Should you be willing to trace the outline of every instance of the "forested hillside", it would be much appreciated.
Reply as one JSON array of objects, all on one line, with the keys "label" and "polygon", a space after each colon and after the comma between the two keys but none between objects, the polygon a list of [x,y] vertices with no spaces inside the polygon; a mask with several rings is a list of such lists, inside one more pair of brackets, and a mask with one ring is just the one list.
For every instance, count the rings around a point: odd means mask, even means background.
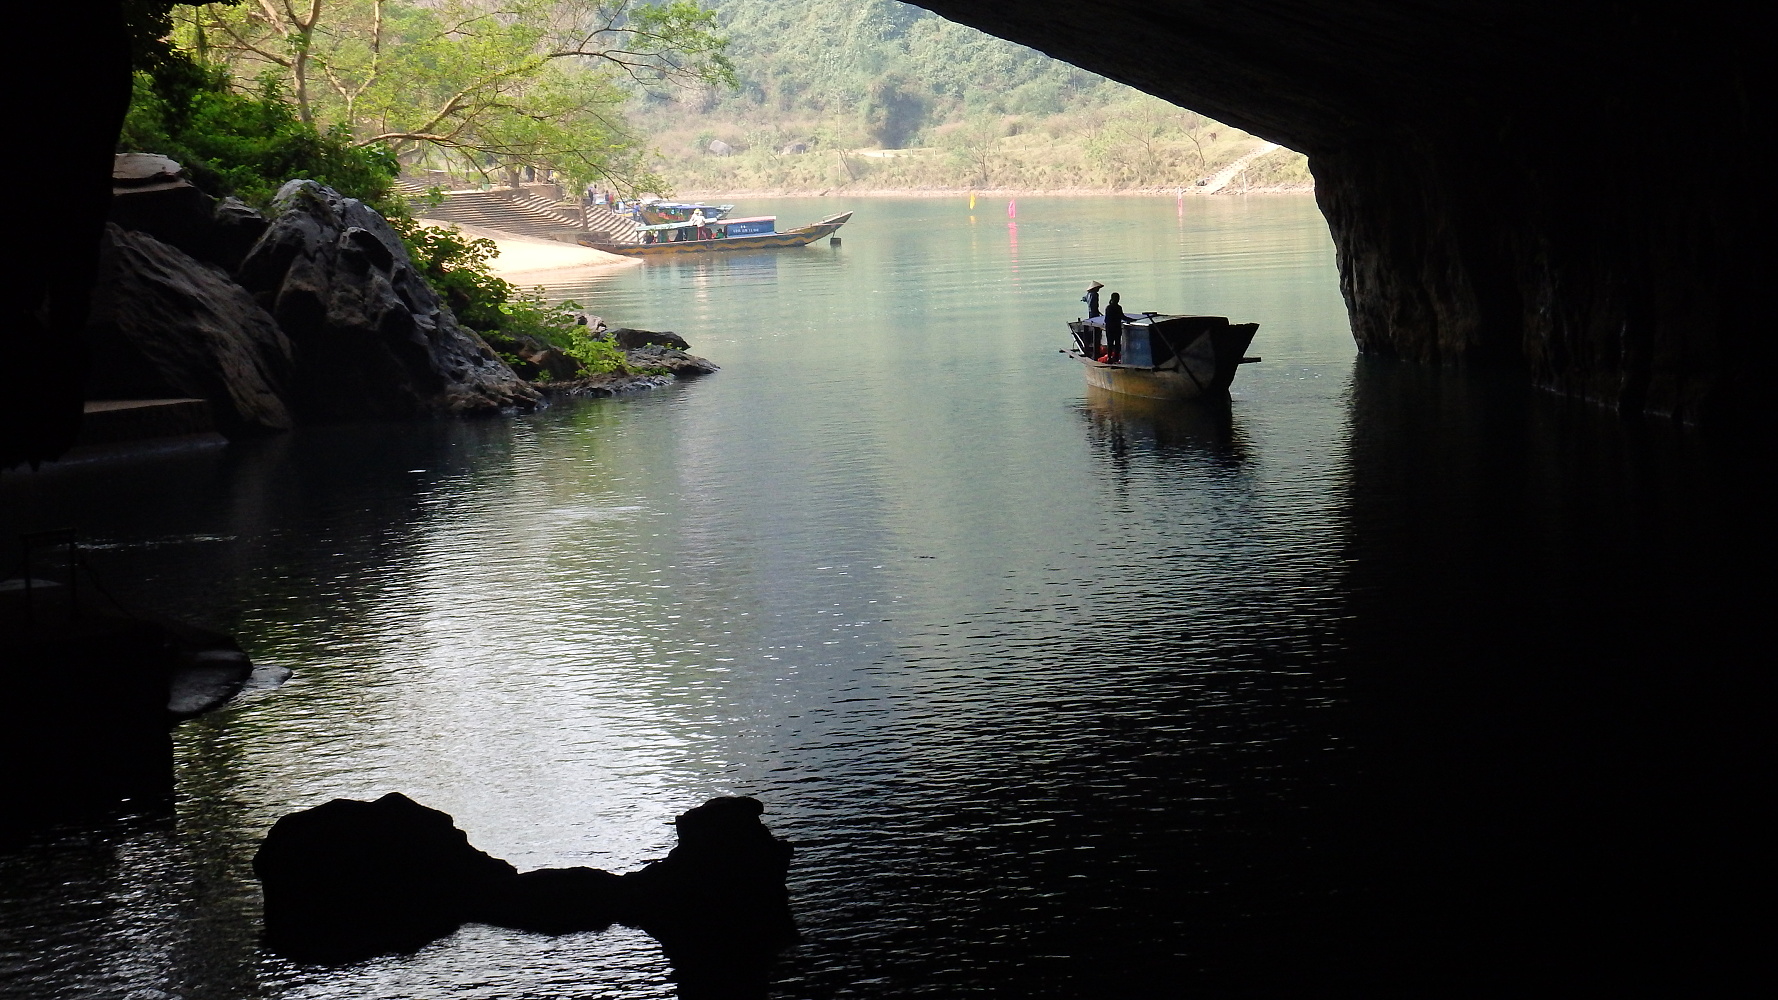
[{"label": "forested hillside", "polygon": [[[635,116],[665,158],[659,172],[685,192],[966,188],[1117,190],[1191,188],[1260,144],[1251,136],[1048,57],[894,0],[704,0],[717,17],[741,86],[646,91]],[[1303,157],[1283,149],[1250,163],[1239,182],[1250,188],[1306,187],[1309,180]]]}]

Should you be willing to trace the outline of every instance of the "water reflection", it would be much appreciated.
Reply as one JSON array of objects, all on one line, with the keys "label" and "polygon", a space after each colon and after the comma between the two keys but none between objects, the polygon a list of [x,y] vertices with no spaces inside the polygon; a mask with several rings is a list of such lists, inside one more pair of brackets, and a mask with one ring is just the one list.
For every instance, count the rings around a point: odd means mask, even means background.
[{"label": "water reflection", "polygon": [[773,250],[735,251],[697,255],[667,255],[644,259],[644,275],[647,281],[674,281],[705,287],[719,281],[722,285],[773,283],[777,278],[780,252]]},{"label": "water reflection", "polygon": [[1747,581],[1761,562],[1743,542],[1770,532],[1709,440],[1611,416],[1497,379],[1385,362],[1360,362],[1354,378],[1341,663],[1350,683],[1333,731],[1349,756],[1333,782],[1340,791],[1301,832],[1321,844],[1320,862],[1294,869],[1301,885],[1323,887],[1320,902],[1278,917],[1264,939],[1243,942],[1250,960],[1286,948],[1297,962],[1269,974],[1299,987],[1404,990],[1462,968],[1466,992],[1511,992],[1533,976],[1560,992],[1719,991],[1751,971],[1754,900],[1742,877],[1765,851],[1765,835],[1748,823],[1747,790],[1770,784],[1767,725],[1768,679],[1745,655],[1757,641]]},{"label": "water reflection", "polygon": [[1231,401],[1227,396],[1192,401],[1166,401],[1127,396],[1088,386],[1082,414],[1088,425],[1089,439],[1115,455],[1126,455],[1132,446],[1158,451],[1202,455],[1228,467],[1237,467],[1245,461],[1248,442],[1237,426]]},{"label": "water reflection", "polygon": [[[298,670],[283,690],[181,728],[178,823],[77,829],[4,851],[0,993],[298,997],[672,996],[666,957],[639,931],[545,938],[473,925],[417,954],[317,972],[257,951],[251,848],[278,815],[335,796],[402,791],[454,814],[474,843],[525,868],[578,865],[629,871],[672,846],[665,817],[716,794],[753,793],[797,851],[791,897],[805,940],[775,966],[775,991],[788,996],[1250,992],[1275,979],[1302,995],[1427,982],[1576,982],[1605,968],[1646,969],[1633,952],[1691,919],[1738,948],[1731,884],[1752,836],[1765,704],[1742,655],[1764,591],[1741,586],[1767,529],[1737,498],[1736,463],[1469,375],[1353,362],[1325,231],[1309,202],[1205,199],[1171,227],[1163,199],[1030,200],[1020,209],[1020,296],[1011,295],[1010,249],[953,201],[872,205],[844,243],[770,258],[774,281],[744,282],[751,259],[650,265],[567,290],[613,322],[678,329],[725,367],[719,377],[638,399],[559,406],[522,420],[334,429],[102,479],[3,479],[7,531],[74,522],[112,547],[91,556],[130,598],[241,633],[251,653]],[[1112,276],[1133,299],[1260,321],[1265,364],[1244,369],[1227,409],[1166,411],[1085,396],[1078,367],[1057,355],[1084,280]]]}]

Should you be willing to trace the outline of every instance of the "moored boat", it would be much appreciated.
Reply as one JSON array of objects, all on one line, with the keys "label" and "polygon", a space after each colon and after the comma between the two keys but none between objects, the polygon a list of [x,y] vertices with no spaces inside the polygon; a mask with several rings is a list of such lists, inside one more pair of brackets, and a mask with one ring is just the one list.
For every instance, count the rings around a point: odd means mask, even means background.
[{"label": "moored boat", "polygon": [[851,211],[826,218],[814,224],[777,233],[775,216],[720,220],[703,228],[710,236],[698,239],[698,229],[688,223],[669,223],[639,227],[643,241],[619,243],[580,239],[580,243],[598,250],[631,256],[657,256],[802,246],[832,234],[850,219]]},{"label": "moored boat", "polygon": [[1244,356],[1256,333],[1258,324],[1231,324],[1226,317],[1130,313],[1123,328],[1120,356],[1107,355],[1102,320],[1079,320],[1069,324],[1077,346],[1064,352],[1084,363],[1087,383],[1114,393],[1163,400],[1189,399],[1226,393],[1240,365],[1259,362],[1261,358]]}]

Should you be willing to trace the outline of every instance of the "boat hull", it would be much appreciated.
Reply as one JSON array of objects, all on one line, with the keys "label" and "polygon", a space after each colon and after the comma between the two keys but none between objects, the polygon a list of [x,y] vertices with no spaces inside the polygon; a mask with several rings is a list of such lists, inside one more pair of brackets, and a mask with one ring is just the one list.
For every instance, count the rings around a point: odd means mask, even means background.
[{"label": "boat hull", "polygon": [[640,257],[674,256],[803,246],[833,234],[850,218],[850,212],[804,227],[779,233],[648,244],[626,243],[622,244],[582,241],[584,245],[607,252]]},{"label": "boat hull", "polygon": [[1085,377],[1088,385],[1117,394],[1159,400],[1181,400],[1198,398],[1207,394],[1207,388],[1193,381],[1182,372],[1148,370],[1111,365],[1081,358],[1085,366]]},{"label": "boat hull", "polygon": [[[1084,365],[1087,384],[1113,393],[1154,400],[1182,400],[1225,395],[1240,365],[1259,360],[1243,356],[1257,332],[1257,324],[1230,324],[1222,317],[1176,317],[1155,315],[1139,327],[1126,329],[1125,354],[1164,359],[1162,364],[1107,363],[1076,349],[1066,352]],[[1081,321],[1069,324],[1078,344],[1098,350],[1102,332]]]}]

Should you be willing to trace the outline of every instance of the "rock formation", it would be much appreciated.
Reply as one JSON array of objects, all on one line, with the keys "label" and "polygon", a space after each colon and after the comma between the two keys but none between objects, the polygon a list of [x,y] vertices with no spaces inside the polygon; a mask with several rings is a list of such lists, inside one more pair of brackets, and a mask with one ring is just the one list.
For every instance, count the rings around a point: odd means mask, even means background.
[{"label": "rock formation", "polygon": [[488,412],[536,406],[539,398],[476,334],[461,327],[412,264],[400,239],[382,217],[361,203],[311,181],[291,181],[274,198],[275,219],[240,266],[237,280],[262,300],[292,342],[298,361],[288,397],[300,418],[318,420]]},{"label": "rock formation", "polygon": [[680,351],[689,351],[690,345],[684,338],[671,331],[652,331],[620,327],[606,331],[604,335],[622,349],[628,351],[649,346],[658,346],[670,348]]},{"label": "rock formation", "polygon": [[253,862],[263,888],[267,942],[275,949],[301,958],[341,959],[413,949],[450,932],[486,908],[486,900],[518,876],[513,866],[473,848],[448,814],[421,806],[397,792],[372,802],[341,799],[283,817],[272,828]]},{"label": "rock formation", "polygon": [[720,990],[723,996],[763,995],[771,956],[797,938],[784,883],[793,849],[759,822],[764,807],[752,797],[716,798],[676,818],[679,843],[665,859],[623,876],[591,868],[544,869],[520,874],[511,865],[474,848],[448,815],[392,792],[373,802],[338,799],[279,819],[253,861],[264,890],[267,942],[273,949],[300,960],[347,961],[392,951],[412,950],[473,921],[551,934],[603,929],[616,922],[642,928],[660,940],[675,968],[682,998]]},{"label": "rock formation", "polygon": [[122,799],[135,800],[138,808],[171,796],[174,780],[171,725],[223,705],[240,692],[253,673],[252,664],[231,637],[180,622],[99,610],[91,595],[81,602],[72,587],[35,579],[27,590],[23,580],[0,581],[0,634],[7,637],[0,712],[0,832],[39,826],[77,813],[112,808]]},{"label": "rock formation", "polygon": [[666,369],[675,379],[687,379],[713,373],[721,369],[705,358],[689,354],[686,350],[660,345],[644,345],[625,351],[626,359],[631,366],[644,369],[651,368]]},{"label": "rock formation", "polygon": [[269,225],[261,214],[234,197],[217,199],[205,194],[189,181],[182,166],[168,157],[153,154],[129,153],[116,156],[109,220],[125,230],[144,233],[181,250],[195,258],[228,271],[235,270]]},{"label": "rock formation", "polygon": [[267,312],[220,268],[206,265],[146,234],[122,230],[114,223],[107,226],[93,306],[85,334],[90,364],[87,374],[88,391],[96,398],[138,399],[193,397],[208,400],[218,429],[229,436],[290,428],[293,420],[282,396],[293,372],[292,345]]},{"label": "rock formation", "polygon": [[293,182],[280,193],[273,222],[236,199],[215,200],[192,186],[178,164],[160,155],[120,154],[116,159],[114,199],[93,305],[83,340],[89,362],[85,388],[90,399],[193,397],[209,400],[218,429],[230,436],[288,428],[298,423],[533,408],[541,398],[472,331],[462,327],[414,268],[398,236],[374,210],[312,182]]},{"label": "rock formation", "polygon": [[1675,11],[1590,0],[1562,4],[1469,0],[1415,5],[1375,0],[1243,0],[1210,5],[1182,0],[995,3],[984,0],[921,0],[921,6],[1090,69],[1307,153],[1334,240],[1354,335],[1363,352],[1445,363],[1479,362],[1520,367],[1539,385],[1620,409],[1696,421],[1761,413],[1769,324],[1759,299],[1772,197],[1753,156],[1772,98],[1757,7],[1727,3]]},{"label": "rock formation", "polygon": [[84,362],[80,343],[110,197],[113,152],[132,91],[130,48],[119,0],[97,0],[81,10],[81,58],[69,59],[54,46],[25,41],[51,38],[66,27],[69,9],[50,4],[29,4],[8,10],[10,36],[18,40],[0,62],[0,83],[11,96],[8,121],[16,136],[44,137],[46,156],[25,169],[3,216],[10,263],[0,270],[0,369],[6,372],[7,390],[0,394],[0,469],[54,458],[73,445],[78,435],[84,397],[78,374]]},{"label": "rock formation", "polygon": [[516,374],[527,380],[543,380],[557,382],[575,379],[583,375],[583,365],[557,348],[528,335],[515,335],[497,331],[484,336],[488,343],[502,353]]}]

